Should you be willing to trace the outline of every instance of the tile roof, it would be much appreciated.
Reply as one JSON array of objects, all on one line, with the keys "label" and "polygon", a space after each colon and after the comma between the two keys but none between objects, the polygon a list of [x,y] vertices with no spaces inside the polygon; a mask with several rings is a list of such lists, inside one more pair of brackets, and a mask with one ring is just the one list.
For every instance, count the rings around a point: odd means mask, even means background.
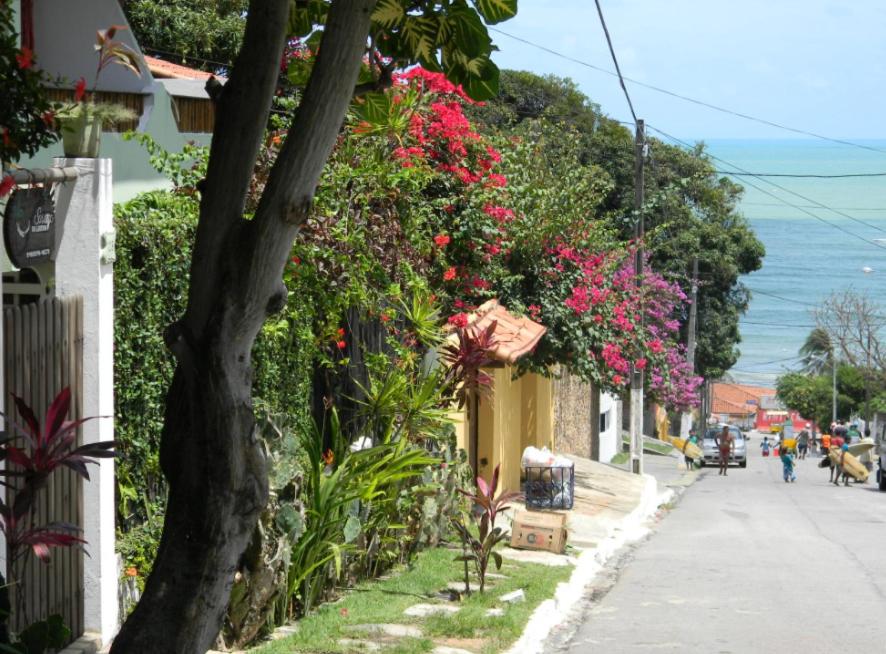
[{"label": "tile roof", "polygon": [[208,72],[195,69],[168,61],[153,57],[148,56],[144,56],[144,61],[152,75],[156,78],[191,79],[205,80],[214,75]]},{"label": "tile roof", "polygon": [[494,321],[496,324],[494,332],[497,345],[489,351],[490,356],[498,361],[510,365],[514,363],[523,356],[533,351],[539,341],[547,330],[544,326],[525,317],[517,317],[512,314],[502,305],[496,299],[488,301],[479,307],[474,313],[469,316],[469,324],[481,330],[488,328]]},{"label": "tile roof", "polygon": [[775,396],[774,389],[762,387],[738,384],[720,383],[714,383],[712,391],[712,414],[735,414],[744,415],[755,413],[763,398]]}]

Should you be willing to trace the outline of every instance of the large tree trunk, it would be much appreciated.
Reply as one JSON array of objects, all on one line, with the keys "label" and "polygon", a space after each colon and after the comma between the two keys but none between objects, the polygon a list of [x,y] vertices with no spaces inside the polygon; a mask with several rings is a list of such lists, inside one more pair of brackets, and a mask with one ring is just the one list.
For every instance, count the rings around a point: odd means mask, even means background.
[{"label": "large tree trunk", "polygon": [[212,645],[220,629],[238,561],[244,551],[267,499],[267,465],[256,436],[251,398],[251,350],[255,338],[267,316],[283,307],[286,295],[281,276],[296,233],[307,216],[319,176],[333,146],[353,92],[368,32],[374,0],[335,0],[331,6],[320,53],[290,133],[273,168],[255,216],[247,222],[242,215],[248,185],[270,109],[284,43],[289,0],[251,0],[242,50],[220,97],[192,262],[188,307],[184,316],[167,331],[167,342],[179,361],[169,393],[161,449],[161,464],[169,483],[169,496],[161,545],[143,596],[111,647],[114,654],[203,654]]}]

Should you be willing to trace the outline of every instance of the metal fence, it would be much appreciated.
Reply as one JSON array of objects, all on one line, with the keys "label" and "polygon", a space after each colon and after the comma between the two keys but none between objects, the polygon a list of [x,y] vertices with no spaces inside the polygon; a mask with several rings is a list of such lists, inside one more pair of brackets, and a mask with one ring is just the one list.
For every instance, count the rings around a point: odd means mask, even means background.
[{"label": "metal fence", "polygon": [[[7,419],[19,417],[12,401],[12,392],[23,398],[41,420],[56,394],[66,386],[71,388],[72,402],[69,420],[81,417],[82,397],[83,301],[80,297],[64,299],[51,298],[28,304],[3,308],[3,346],[6,395],[2,402]],[[83,553],[77,548],[53,548],[51,562],[47,565],[29,555],[24,562],[7,571],[13,609],[11,627],[17,631],[33,621],[59,613],[75,635],[83,632]],[[34,524],[39,525],[59,521],[82,527],[82,499],[80,478],[65,467],[53,473],[46,488],[38,494],[35,505]],[[17,600],[19,592],[23,593],[21,605]],[[23,605],[23,612],[14,609]],[[13,485],[20,480],[12,478]]]}]

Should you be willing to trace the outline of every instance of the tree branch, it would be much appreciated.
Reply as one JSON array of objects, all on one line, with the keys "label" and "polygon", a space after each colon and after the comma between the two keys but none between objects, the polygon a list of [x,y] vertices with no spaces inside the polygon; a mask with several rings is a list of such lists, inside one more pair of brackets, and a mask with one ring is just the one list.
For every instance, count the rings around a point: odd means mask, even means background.
[{"label": "tree branch", "polygon": [[201,208],[192,261],[189,300],[186,317],[195,335],[200,333],[206,321],[220,282],[219,268],[224,265],[222,250],[234,227],[242,220],[245,201],[257,154],[265,131],[279,72],[288,21],[289,4],[287,0],[251,0],[243,43],[228,81],[216,96],[216,117],[206,178],[202,186]]}]

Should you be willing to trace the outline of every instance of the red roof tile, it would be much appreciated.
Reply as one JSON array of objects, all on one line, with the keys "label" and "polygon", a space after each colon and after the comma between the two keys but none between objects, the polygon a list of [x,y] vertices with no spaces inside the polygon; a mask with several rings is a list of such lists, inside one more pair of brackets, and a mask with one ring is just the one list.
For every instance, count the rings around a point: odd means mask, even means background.
[{"label": "red roof tile", "polygon": [[760,404],[761,398],[775,395],[775,390],[770,388],[738,384],[720,383],[714,383],[712,390],[712,414],[724,414],[747,415],[756,412]]},{"label": "red roof tile", "polygon": [[144,56],[144,60],[151,74],[156,78],[193,79],[197,79],[206,80],[214,74],[153,57],[148,56]]},{"label": "red roof tile", "polygon": [[496,324],[494,332],[497,345],[488,352],[495,359],[508,365],[515,363],[518,359],[532,351],[547,330],[544,326],[525,317],[517,317],[512,314],[503,306],[496,299],[488,301],[479,307],[474,313],[469,316],[469,324],[481,330],[488,328],[494,321]]}]

